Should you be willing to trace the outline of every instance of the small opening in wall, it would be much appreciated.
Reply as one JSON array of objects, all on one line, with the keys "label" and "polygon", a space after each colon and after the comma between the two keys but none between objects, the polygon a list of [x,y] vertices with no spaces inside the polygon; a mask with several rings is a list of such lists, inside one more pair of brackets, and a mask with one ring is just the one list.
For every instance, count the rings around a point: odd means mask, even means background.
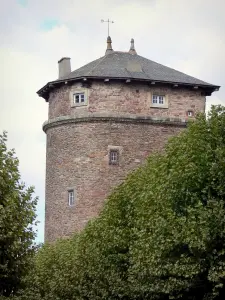
[{"label": "small opening in wall", "polygon": [[109,152],[109,164],[112,165],[118,165],[119,163],[119,150],[115,149],[111,149]]},{"label": "small opening in wall", "polygon": [[193,117],[194,116],[194,112],[192,110],[188,110],[187,113],[188,118],[189,117]]},{"label": "small opening in wall", "polygon": [[73,206],[75,203],[74,194],[74,190],[70,189],[72,190],[68,190],[68,202],[69,206]]},{"label": "small opening in wall", "polygon": [[139,89],[136,89],[136,93],[139,93]]}]

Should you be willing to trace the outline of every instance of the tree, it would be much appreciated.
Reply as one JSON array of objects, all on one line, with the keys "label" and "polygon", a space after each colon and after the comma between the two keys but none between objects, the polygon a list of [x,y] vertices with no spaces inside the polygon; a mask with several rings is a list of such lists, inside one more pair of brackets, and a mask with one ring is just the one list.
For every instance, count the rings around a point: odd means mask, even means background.
[{"label": "tree", "polygon": [[30,290],[38,294],[36,299],[79,300],[114,300],[118,299],[127,300],[163,300],[176,299],[221,300],[225,298],[225,117],[225,107],[212,107],[207,119],[203,114],[198,115],[196,120],[188,125],[188,128],[169,141],[163,153],[157,153],[149,157],[145,165],[130,174],[123,184],[116,188],[114,192],[109,196],[99,217],[89,222],[86,228],[79,234],[70,239],[59,241],[52,245],[46,245],[38,252],[35,262],[35,267],[30,276]]},{"label": "tree", "polygon": [[15,155],[14,150],[7,150],[7,136],[5,132],[0,137],[0,296],[10,297],[8,296],[15,294],[22,284],[22,277],[28,272],[30,260],[35,250],[33,243],[35,237],[35,233],[33,227],[36,217],[35,210],[37,199],[32,197],[34,191],[34,187],[25,188],[25,184],[21,183],[19,170],[18,169],[19,162]]},{"label": "tree", "polygon": [[130,247],[131,267],[129,271],[129,280],[135,294],[142,299],[224,299],[225,285],[225,170],[225,107],[212,107],[207,119],[204,115],[199,115],[196,121],[189,124],[188,129],[170,140],[166,147],[164,154],[150,157],[146,166],[141,195],[135,197],[135,216],[133,226],[133,241]]},{"label": "tree", "polygon": [[130,175],[127,179],[109,198],[100,217],[89,225],[82,234],[80,245],[81,249],[78,253],[81,263],[85,267],[77,270],[80,275],[82,290],[82,299],[223,299],[225,288],[225,205],[225,107],[212,107],[207,119],[202,113],[197,117],[196,121],[189,124],[187,129],[178,136],[171,139],[167,145],[164,153],[158,153],[150,157],[145,165]]}]

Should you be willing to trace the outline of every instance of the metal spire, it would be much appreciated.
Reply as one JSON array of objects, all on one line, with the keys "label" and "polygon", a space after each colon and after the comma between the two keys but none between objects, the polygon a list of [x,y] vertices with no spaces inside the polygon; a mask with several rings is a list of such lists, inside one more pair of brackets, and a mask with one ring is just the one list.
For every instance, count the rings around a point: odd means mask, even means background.
[{"label": "metal spire", "polygon": [[104,23],[102,22],[107,22],[108,24],[108,37],[109,35],[109,25],[110,23],[114,23],[114,21],[110,21],[109,19],[107,20],[103,20],[102,18],[101,22]]}]

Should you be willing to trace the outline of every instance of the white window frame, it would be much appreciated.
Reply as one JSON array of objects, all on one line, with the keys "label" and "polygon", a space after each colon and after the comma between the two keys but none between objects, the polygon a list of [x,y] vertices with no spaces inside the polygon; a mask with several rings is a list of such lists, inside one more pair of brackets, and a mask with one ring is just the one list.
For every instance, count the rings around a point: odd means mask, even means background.
[{"label": "white window frame", "polygon": [[152,97],[152,104],[159,105],[160,105],[164,106],[165,104],[165,96],[163,95],[159,95],[153,94]]},{"label": "white window frame", "polygon": [[74,189],[70,189],[69,191],[68,189],[68,205],[70,206],[74,206],[75,204],[75,198]]},{"label": "white window frame", "polygon": [[162,94],[159,92],[159,94],[157,91],[149,93],[150,97],[149,96],[150,107],[155,108],[169,109],[168,108],[168,95]]},{"label": "white window frame", "polygon": [[119,163],[119,150],[117,149],[110,149],[109,152],[109,164],[112,165],[118,165]]},{"label": "white window frame", "polygon": [[[73,94],[73,106],[80,106],[87,105],[87,97],[85,92],[76,92],[74,93]],[[78,101],[77,103],[77,99],[78,97]]]}]

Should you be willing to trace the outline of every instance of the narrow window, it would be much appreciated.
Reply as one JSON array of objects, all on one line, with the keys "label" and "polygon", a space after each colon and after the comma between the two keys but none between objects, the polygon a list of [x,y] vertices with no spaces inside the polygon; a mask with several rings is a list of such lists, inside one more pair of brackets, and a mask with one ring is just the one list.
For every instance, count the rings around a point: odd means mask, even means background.
[{"label": "narrow window", "polygon": [[109,153],[109,164],[111,165],[115,165],[119,164],[119,150],[113,149],[111,149]]},{"label": "narrow window", "polygon": [[74,200],[74,190],[69,190],[68,193],[68,202],[69,206],[73,206],[75,201]]},{"label": "narrow window", "polygon": [[75,97],[75,103],[79,103],[80,99],[80,98],[79,94],[76,94]]},{"label": "narrow window", "polygon": [[159,102],[159,104],[164,104],[164,100],[163,96],[159,96],[158,98]]},{"label": "narrow window", "polygon": [[157,104],[157,96],[155,95],[153,95],[152,102],[153,104]]},{"label": "narrow window", "polygon": [[81,103],[82,102],[86,101],[85,100],[84,94],[80,94]]}]

